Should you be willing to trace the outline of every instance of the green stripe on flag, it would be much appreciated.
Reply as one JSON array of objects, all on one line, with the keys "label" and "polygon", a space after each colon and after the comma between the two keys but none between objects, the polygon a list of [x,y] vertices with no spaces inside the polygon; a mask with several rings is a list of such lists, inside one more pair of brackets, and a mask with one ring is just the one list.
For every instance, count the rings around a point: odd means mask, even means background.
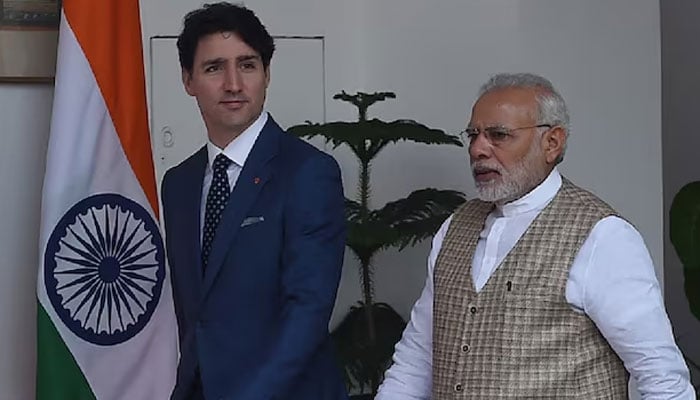
[{"label": "green stripe on flag", "polygon": [[39,302],[38,307],[37,338],[37,375],[36,400],[92,400],[96,399],[85,377],[41,304]]}]

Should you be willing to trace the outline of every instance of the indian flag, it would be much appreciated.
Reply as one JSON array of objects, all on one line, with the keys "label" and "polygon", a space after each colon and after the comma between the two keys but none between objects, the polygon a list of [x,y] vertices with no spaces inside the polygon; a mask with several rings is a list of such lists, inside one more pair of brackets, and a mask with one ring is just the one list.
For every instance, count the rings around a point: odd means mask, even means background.
[{"label": "indian flag", "polygon": [[149,137],[138,0],[63,0],[52,119],[43,192],[40,239],[40,261],[37,290],[38,302],[37,399],[66,400],[99,399],[157,400],[168,399],[174,384],[177,359],[177,332],[163,242],[159,228],[157,191]]}]

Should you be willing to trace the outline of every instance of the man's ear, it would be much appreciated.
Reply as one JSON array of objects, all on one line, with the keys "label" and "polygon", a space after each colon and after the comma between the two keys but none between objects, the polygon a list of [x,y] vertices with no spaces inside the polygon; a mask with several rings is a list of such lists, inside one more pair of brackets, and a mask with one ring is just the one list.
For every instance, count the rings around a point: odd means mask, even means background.
[{"label": "man's ear", "polygon": [[543,148],[545,155],[546,162],[549,164],[555,164],[563,153],[566,146],[567,134],[566,129],[560,126],[555,126],[544,132],[542,139],[543,141]]},{"label": "man's ear", "polygon": [[267,88],[269,87],[270,79],[270,68],[269,64],[266,68],[265,66],[265,72],[266,80],[265,87]]},{"label": "man's ear", "polygon": [[188,71],[184,68],[181,69],[182,82],[184,87],[186,91],[190,96],[194,96],[194,94],[192,86],[192,75],[190,71]]}]

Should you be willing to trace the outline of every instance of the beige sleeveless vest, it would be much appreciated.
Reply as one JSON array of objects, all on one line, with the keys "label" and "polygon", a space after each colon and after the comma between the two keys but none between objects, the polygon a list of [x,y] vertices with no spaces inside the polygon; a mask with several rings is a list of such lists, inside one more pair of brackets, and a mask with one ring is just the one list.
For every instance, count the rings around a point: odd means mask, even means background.
[{"label": "beige sleeveless vest", "polygon": [[535,219],[479,293],[475,291],[471,276],[471,264],[477,242],[487,215],[494,208],[491,204],[476,200],[465,203],[454,215],[437,260],[434,273],[433,370],[433,400],[456,399],[627,399],[627,385],[628,375],[621,362],[589,318],[572,310],[564,297],[569,269],[577,253],[595,224],[604,217],[616,214],[614,210],[595,196],[563,179],[562,187],[552,201]]}]

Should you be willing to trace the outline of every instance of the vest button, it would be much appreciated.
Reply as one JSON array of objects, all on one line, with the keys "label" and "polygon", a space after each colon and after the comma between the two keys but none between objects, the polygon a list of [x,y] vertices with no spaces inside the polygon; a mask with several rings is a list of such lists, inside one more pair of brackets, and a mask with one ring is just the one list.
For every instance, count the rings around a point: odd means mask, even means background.
[{"label": "vest button", "polygon": [[471,306],[470,309],[471,314],[476,314],[477,312],[477,307],[473,306]]},{"label": "vest button", "polygon": [[466,353],[470,351],[470,346],[467,344],[463,344],[461,348],[462,352]]},{"label": "vest button", "polygon": [[461,392],[463,389],[463,387],[461,383],[457,383],[454,387],[455,392]]}]

